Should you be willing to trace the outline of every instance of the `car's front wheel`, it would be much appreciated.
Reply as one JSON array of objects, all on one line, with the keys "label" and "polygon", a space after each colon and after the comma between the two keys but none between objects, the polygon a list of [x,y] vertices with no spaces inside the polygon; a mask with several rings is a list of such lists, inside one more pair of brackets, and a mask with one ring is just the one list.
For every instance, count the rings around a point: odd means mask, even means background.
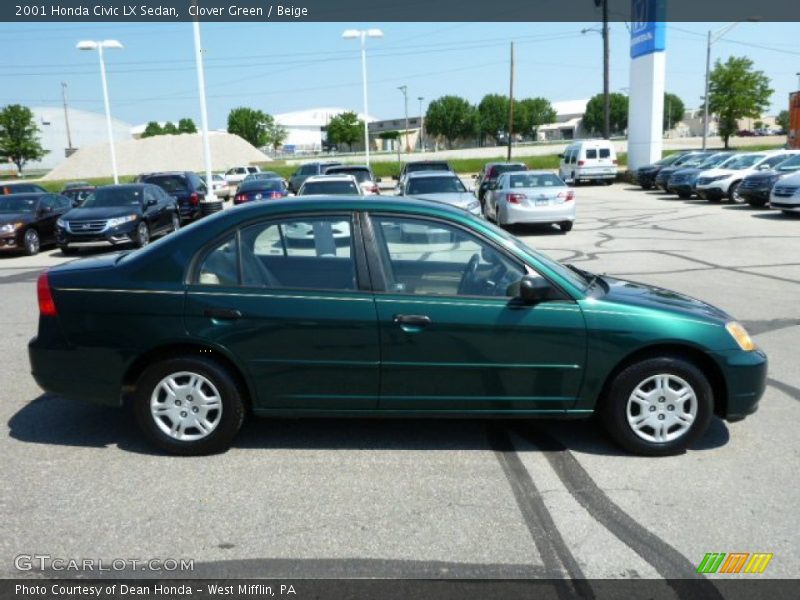
[{"label": "car's front wheel", "polygon": [[136,248],[141,248],[149,244],[150,240],[150,232],[146,222],[143,221],[139,223],[136,229],[133,242]]},{"label": "car's front wheel", "polygon": [[32,228],[25,231],[23,240],[25,255],[32,256],[37,254],[40,250],[40,238],[38,232]]},{"label": "car's front wheel", "polygon": [[134,410],[138,423],[147,437],[157,446],[170,452],[185,455],[200,455],[211,454],[227,450],[241,427],[244,416],[244,403],[236,382],[229,372],[215,361],[202,357],[179,357],[155,363],[145,370],[136,384],[134,400]]},{"label": "car's front wheel", "polygon": [[741,204],[745,201],[743,196],[739,192],[741,182],[734,182],[730,187],[728,192],[729,200],[737,204]]},{"label": "car's front wheel", "polygon": [[708,426],[713,412],[713,393],[707,378],[694,364],[678,357],[663,357],[643,360],[627,367],[614,378],[600,406],[600,416],[610,436],[621,446],[634,453],[652,456],[661,456],[681,453],[704,433]]}]

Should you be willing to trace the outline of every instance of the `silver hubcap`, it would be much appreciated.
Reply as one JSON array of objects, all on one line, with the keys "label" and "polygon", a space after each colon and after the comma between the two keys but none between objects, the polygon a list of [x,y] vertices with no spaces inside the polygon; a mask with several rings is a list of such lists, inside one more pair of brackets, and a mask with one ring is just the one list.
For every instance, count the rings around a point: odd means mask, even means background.
[{"label": "silver hubcap", "polygon": [[144,246],[148,244],[149,240],[149,233],[146,225],[141,224],[138,231],[139,239],[141,245]]},{"label": "silver hubcap", "polygon": [[646,379],[637,386],[628,399],[626,415],[630,427],[637,436],[649,442],[664,443],[678,439],[689,431],[696,417],[698,402],[693,388],[683,379],[673,374],[659,374]]},{"label": "silver hubcap", "polygon": [[182,441],[195,441],[205,438],[215,430],[221,420],[222,410],[221,396],[215,386],[204,376],[191,372],[177,372],[164,377],[156,386],[151,396],[150,407],[154,421],[161,431],[173,438]]},{"label": "silver hubcap", "polygon": [[177,215],[173,215],[172,220],[173,224],[173,228],[176,232],[179,229],[180,225],[180,220],[178,216]]},{"label": "silver hubcap", "polygon": [[25,243],[28,250],[32,252],[36,252],[39,247],[39,240],[38,236],[36,232],[32,230],[25,233]]}]

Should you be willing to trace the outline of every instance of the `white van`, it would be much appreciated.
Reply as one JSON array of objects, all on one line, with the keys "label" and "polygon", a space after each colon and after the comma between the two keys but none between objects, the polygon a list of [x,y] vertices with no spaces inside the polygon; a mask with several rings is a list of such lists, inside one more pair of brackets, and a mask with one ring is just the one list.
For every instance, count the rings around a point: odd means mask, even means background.
[{"label": "white van", "polygon": [[564,153],[560,154],[559,175],[562,179],[574,185],[581,181],[603,181],[607,184],[613,183],[617,176],[618,168],[618,163],[615,149],[609,140],[583,140],[572,143],[565,149]]}]

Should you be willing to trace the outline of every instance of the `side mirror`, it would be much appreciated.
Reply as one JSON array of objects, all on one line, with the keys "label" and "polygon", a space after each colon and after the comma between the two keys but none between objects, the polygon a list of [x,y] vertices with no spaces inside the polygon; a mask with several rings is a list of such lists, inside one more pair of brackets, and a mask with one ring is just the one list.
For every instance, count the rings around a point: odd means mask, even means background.
[{"label": "side mirror", "polygon": [[53,208],[49,206],[44,206],[40,207],[39,212],[42,214],[48,214],[53,212]]},{"label": "side mirror", "polygon": [[524,304],[534,304],[549,299],[551,295],[552,289],[551,285],[542,277],[526,275],[521,280],[510,285],[507,289],[507,296],[521,299]]},{"label": "side mirror", "polygon": [[148,207],[157,205],[157,200],[155,199],[150,199],[146,201],[146,206]]}]

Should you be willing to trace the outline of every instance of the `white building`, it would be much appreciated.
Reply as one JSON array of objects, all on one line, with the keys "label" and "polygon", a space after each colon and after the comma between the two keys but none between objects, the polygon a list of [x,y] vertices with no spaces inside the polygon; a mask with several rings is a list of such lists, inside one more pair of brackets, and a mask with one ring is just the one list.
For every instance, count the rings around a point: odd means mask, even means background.
[{"label": "white building", "polygon": [[[48,152],[42,160],[25,164],[25,169],[49,170],[59,165],[67,158],[69,145],[64,110],[63,106],[39,106],[30,107],[36,124],[40,131],[40,143]],[[69,129],[73,150],[102,143],[107,143],[108,137],[105,115],[72,108],[68,108]],[[112,118],[112,129],[115,142],[131,140],[131,124]]]},{"label": "white building", "polygon": [[538,128],[538,137],[540,141],[555,140],[564,140],[577,139],[583,137],[584,133],[582,126],[582,122],[589,99],[582,99],[580,100],[574,100],[554,102],[551,105],[556,112],[557,117],[554,123],[543,125]]},{"label": "white building", "polygon": [[[351,112],[350,109],[338,107],[323,107],[274,115],[276,123],[284,127],[288,134],[283,144],[284,150],[288,153],[314,153],[322,151],[325,139],[325,129],[332,118],[346,112]],[[367,116],[366,122],[371,122],[376,119]],[[364,120],[364,115],[359,113],[358,118]],[[358,145],[354,143],[354,149],[358,149]]]}]

